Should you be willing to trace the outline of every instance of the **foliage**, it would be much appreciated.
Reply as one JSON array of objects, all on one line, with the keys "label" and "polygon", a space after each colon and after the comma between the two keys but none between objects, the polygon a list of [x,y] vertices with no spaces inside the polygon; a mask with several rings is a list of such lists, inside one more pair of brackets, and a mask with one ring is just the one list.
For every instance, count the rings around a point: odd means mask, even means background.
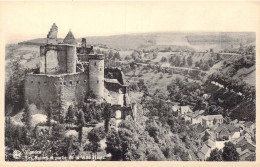
[{"label": "foliage", "polygon": [[216,148],[212,150],[210,154],[210,157],[206,160],[209,161],[222,161],[222,150],[218,150],[218,148]]},{"label": "foliage", "polygon": [[29,107],[28,101],[26,101],[24,107],[25,105],[21,121],[23,122],[28,131],[31,131],[32,127],[32,116],[31,111]]},{"label": "foliage", "polygon": [[8,115],[14,115],[20,111],[24,106],[25,101],[24,100],[24,89],[25,77],[27,73],[27,70],[22,67],[20,59],[13,59],[15,60],[11,60],[10,66],[12,73],[9,80],[6,84],[5,97],[5,102],[6,108],[10,107],[14,107],[12,109],[12,113],[5,113]]},{"label": "foliage", "polygon": [[167,62],[167,58],[166,57],[162,57],[160,61],[163,62]]},{"label": "foliage", "polygon": [[223,150],[222,157],[224,161],[238,161],[239,159],[239,154],[236,150],[236,149],[235,145],[231,142],[226,142],[224,147]]},{"label": "foliage", "polygon": [[68,109],[68,111],[66,117],[66,123],[70,124],[70,125],[74,124],[75,120],[75,109],[71,104]]}]

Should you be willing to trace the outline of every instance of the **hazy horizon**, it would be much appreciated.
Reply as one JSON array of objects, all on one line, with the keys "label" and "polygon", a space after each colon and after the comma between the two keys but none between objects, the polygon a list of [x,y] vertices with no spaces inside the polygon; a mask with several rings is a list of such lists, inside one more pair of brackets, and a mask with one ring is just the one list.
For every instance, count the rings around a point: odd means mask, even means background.
[{"label": "hazy horizon", "polygon": [[[64,38],[70,29],[76,38],[91,36],[105,36],[144,33],[173,32],[222,32],[227,31],[231,32],[238,31],[250,31],[254,32],[257,30],[250,28],[257,23],[256,18],[248,17],[249,13],[244,10],[250,7],[253,11],[257,7],[252,3],[244,3],[246,7],[242,8],[241,5],[236,5],[230,2],[221,3],[215,2],[204,3],[182,2],[132,2],[128,1],[124,2],[97,2],[11,2],[1,3],[1,15],[4,20],[4,24],[2,25],[3,31],[5,37],[6,43],[15,43],[37,38],[45,38],[54,21],[59,28],[58,33],[58,38]],[[224,11],[229,11],[230,15],[225,15],[225,20],[221,14],[216,16],[220,7]],[[214,20],[210,19],[197,19],[206,13],[209,18],[214,18]],[[236,13],[244,11],[245,15],[236,18]]]}]

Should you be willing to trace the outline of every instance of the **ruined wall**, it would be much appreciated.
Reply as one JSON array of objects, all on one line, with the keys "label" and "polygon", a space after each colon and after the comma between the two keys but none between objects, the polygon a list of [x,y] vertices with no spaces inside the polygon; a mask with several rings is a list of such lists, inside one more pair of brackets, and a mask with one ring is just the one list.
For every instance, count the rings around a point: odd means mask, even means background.
[{"label": "ruined wall", "polygon": [[30,74],[26,77],[25,84],[25,99],[26,99],[30,102],[28,103],[33,103],[39,108],[43,108],[45,107],[44,104],[48,104],[49,100],[50,101],[56,105],[59,99],[59,85],[60,87],[59,78],[57,77],[52,77],[44,75],[40,75]]},{"label": "ruined wall", "polygon": [[77,103],[83,100],[88,90],[88,74],[84,73],[79,73],[75,74],[53,75],[30,74],[26,77],[25,86],[25,99],[29,99],[29,103],[33,103],[39,108],[45,109],[50,100],[54,106],[59,107],[63,107],[61,108],[67,109],[70,104]]},{"label": "ruined wall", "polygon": [[67,46],[67,73],[76,73],[76,61],[77,57],[76,52],[76,46]]},{"label": "ruined wall", "polygon": [[50,50],[46,52],[46,64],[45,66],[47,75],[48,74],[55,74],[59,73],[60,69],[59,69],[60,67],[58,62],[58,58],[57,51],[55,50]]},{"label": "ruined wall", "polygon": [[60,69],[59,73],[66,73],[67,71],[67,49],[66,45],[59,45],[57,46],[58,54],[57,52],[58,56],[58,61]]},{"label": "ruined wall", "polygon": [[103,97],[104,95],[104,60],[89,59],[89,84],[90,90],[92,90],[95,95],[99,97]]},{"label": "ruined wall", "polygon": [[112,67],[108,67],[104,69],[104,72],[105,78],[113,79],[117,79],[118,80],[120,84],[124,85],[125,83],[124,79],[124,75],[121,69]]},{"label": "ruined wall", "polygon": [[88,90],[88,83],[89,85],[88,79],[88,75],[84,73],[80,73],[76,74],[72,74],[64,75],[61,77],[60,78],[60,82],[62,82],[63,83],[60,88],[61,92],[61,102],[63,103],[67,103],[66,106],[67,107],[72,104],[74,103],[78,103],[84,100],[86,94]]},{"label": "ruined wall", "polygon": [[46,45],[40,47],[40,73],[43,74],[55,74],[72,73],[76,73],[76,63],[77,59],[76,50],[76,46],[66,45]]}]

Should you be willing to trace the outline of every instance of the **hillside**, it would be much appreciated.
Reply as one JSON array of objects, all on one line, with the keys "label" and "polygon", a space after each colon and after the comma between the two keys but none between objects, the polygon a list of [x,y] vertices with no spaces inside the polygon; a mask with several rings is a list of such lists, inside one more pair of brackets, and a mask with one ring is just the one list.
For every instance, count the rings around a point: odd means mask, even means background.
[{"label": "hillside", "polygon": [[[211,48],[215,49],[217,51],[222,50],[231,46],[234,47],[238,47],[240,43],[245,45],[251,43],[255,41],[255,33],[214,33],[210,32],[206,33],[199,33],[191,32],[187,33],[181,32],[169,32],[165,33],[146,33],[130,34],[107,36],[90,36],[86,37],[88,43],[93,45],[100,44],[106,45],[107,47],[111,48],[124,50],[129,49],[139,49],[153,47],[163,46],[167,47],[168,46],[185,46],[196,50],[197,51],[205,51]],[[42,38],[40,39],[35,39],[27,41],[22,42],[19,44],[30,44],[39,45],[44,43],[47,39]],[[78,38],[78,41],[81,41],[81,38]],[[59,40],[62,41],[61,37]]]}]

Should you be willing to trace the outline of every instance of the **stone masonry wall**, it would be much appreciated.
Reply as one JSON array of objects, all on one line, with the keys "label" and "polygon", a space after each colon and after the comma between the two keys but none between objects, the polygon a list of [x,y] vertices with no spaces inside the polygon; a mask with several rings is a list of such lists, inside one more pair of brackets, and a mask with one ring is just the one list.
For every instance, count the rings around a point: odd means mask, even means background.
[{"label": "stone masonry wall", "polygon": [[66,110],[70,104],[77,103],[83,100],[88,90],[88,74],[84,73],[78,73],[76,74],[53,75],[30,74],[26,77],[25,86],[25,98],[30,102],[28,103],[33,103],[39,108],[45,109],[50,100],[54,106],[63,108]]}]

